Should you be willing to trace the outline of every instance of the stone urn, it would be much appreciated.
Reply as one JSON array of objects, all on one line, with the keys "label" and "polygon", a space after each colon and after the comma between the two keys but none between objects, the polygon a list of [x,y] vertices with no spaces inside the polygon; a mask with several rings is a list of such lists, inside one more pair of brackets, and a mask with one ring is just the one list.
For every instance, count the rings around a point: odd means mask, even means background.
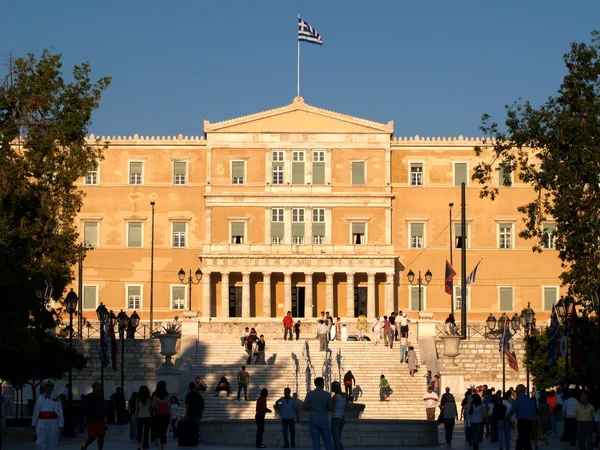
[{"label": "stone urn", "polygon": [[173,366],[172,357],[177,353],[176,348],[177,342],[182,335],[178,334],[164,333],[166,334],[159,334],[158,338],[161,344],[161,349],[160,351],[161,355],[165,356],[165,361],[162,366]]},{"label": "stone urn", "polygon": [[447,361],[446,365],[452,367],[458,367],[454,359],[460,354],[459,347],[460,342],[462,339],[462,337],[458,335],[443,335],[440,336],[443,343],[444,350],[443,354]]}]

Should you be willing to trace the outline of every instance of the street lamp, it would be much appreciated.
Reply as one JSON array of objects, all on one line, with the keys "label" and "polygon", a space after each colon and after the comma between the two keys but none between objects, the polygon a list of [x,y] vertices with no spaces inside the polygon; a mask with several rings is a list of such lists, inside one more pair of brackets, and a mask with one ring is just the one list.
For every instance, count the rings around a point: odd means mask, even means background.
[{"label": "street lamp", "polygon": [[72,288],[65,298],[66,309],[69,315],[69,362],[68,385],[67,413],[65,419],[65,428],[63,434],[66,437],[74,437],[75,435],[73,424],[73,407],[72,403],[73,399],[72,376],[73,356],[72,358],[73,350],[73,315],[78,306],[79,298]]},{"label": "street lamp", "polygon": [[430,283],[432,278],[432,274],[429,269],[425,274],[425,280],[422,279],[421,275],[421,271],[419,271],[418,280],[417,278],[416,283],[414,283],[415,279],[415,274],[411,269],[407,275],[408,280],[412,286],[418,286],[418,311],[420,312],[422,309],[422,286],[426,286]]},{"label": "street lamp", "polygon": [[118,323],[119,335],[121,343],[121,393],[125,396],[124,383],[124,352],[125,332],[127,325],[129,319],[126,313],[122,309],[117,316]]},{"label": "street lamp", "polygon": [[101,385],[104,389],[104,362],[103,360],[105,355],[104,351],[105,339],[105,334],[104,325],[109,319],[110,314],[107,308],[101,302],[96,311],[98,320],[99,320],[100,324],[101,355]]},{"label": "street lamp", "polygon": [[[560,318],[567,330],[568,335],[568,326],[569,316],[573,302],[573,298],[569,296],[565,297],[561,297],[555,306],[557,314]],[[567,394],[569,391],[569,345],[566,346],[565,363],[565,387]]]},{"label": "street lamp", "polygon": [[531,394],[530,393],[530,342],[529,338],[530,336],[530,332],[533,328],[535,314],[534,310],[530,306],[530,302],[528,302],[527,308],[524,308],[521,313],[520,318],[515,315],[517,319],[523,327],[525,332],[526,350],[526,383],[527,395]]},{"label": "street lamp", "polygon": [[133,313],[129,318],[127,332],[127,339],[135,339],[135,332],[139,324],[140,318],[135,309]]},{"label": "street lamp", "polygon": [[199,268],[195,271],[195,275],[196,283],[192,277],[192,272],[190,268],[189,275],[186,282],[186,273],[182,267],[178,273],[179,280],[183,284],[189,286],[189,292],[188,299],[189,297],[188,306],[188,310],[192,311],[191,310],[192,300],[192,285],[196,285],[199,284],[202,278],[202,272]]},{"label": "street lamp", "polygon": [[486,320],[486,324],[490,332],[496,329],[500,332],[502,341],[502,391],[506,393],[506,367],[504,347],[504,342],[506,326],[507,321],[514,332],[520,328],[520,322],[519,317],[515,314],[512,319],[509,319],[505,312],[498,320],[491,313]]}]

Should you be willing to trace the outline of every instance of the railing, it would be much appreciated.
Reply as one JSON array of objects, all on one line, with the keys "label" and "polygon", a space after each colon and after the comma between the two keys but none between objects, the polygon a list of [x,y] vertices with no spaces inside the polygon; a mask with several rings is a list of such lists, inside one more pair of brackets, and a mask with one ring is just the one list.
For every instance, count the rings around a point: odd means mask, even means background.
[{"label": "railing", "polygon": [[[502,331],[497,329],[490,331],[485,323],[474,323],[467,325],[467,339],[473,339],[479,336],[487,340],[499,339]],[[435,324],[435,339],[441,336],[450,334],[448,331],[448,324],[442,323]],[[521,327],[517,330],[510,329],[512,335],[524,338],[526,333],[523,327]],[[532,327],[531,334],[541,334],[546,327],[546,323],[541,325]],[[458,321],[455,326],[456,334],[460,335],[461,329],[461,325]]]},{"label": "railing", "polygon": [[[141,324],[136,328],[134,333],[135,339],[147,339],[151,338],[153,334],[160,333],[164,322],[154,322],[152,330],[151,330],[149,325],[145,324]],[[81,332],[82,339],[98,339],[101,337],[100,326],[100,322],[85,322],[82,328],[82,334]],[[69,338],[69,328],[68,324],[63,324],[55,330],[58,337]],[[76,322],[73,325],[73,338],[79,338],[79,328]],[[117,325],[114,326],[115,336],[120,339],[119,331]],[[127,338],[127,332],[125,332],[125,338]]]},{"label": "railing", "polygon": [[210,256],[206,257],[216,257],[220,254],[232,254],[241,257],[250,254],[279,255],[329,255],[342,256],[346,254],[395,256],[393,245],[344,245],[322,244],[300,244],[296,245],[288,244],[208,244],[203,246],[203,253]]}]

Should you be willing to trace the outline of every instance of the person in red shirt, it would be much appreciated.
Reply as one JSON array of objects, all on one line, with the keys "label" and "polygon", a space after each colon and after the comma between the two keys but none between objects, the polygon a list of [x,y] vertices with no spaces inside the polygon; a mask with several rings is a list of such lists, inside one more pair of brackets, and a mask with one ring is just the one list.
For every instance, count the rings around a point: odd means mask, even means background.
[{"label": "person in red shirt", "polygon": [[289,335],[289,341],[293,341],[292,335],[292,331],[294,322],[293,320],[291,311],[288,311],[286,316],[285,316],[283,320],[284,330],[284,340],[287,340],[287,336]]},{"label": "person in red shirt", "polygon": [[256,442],[256,448],[266,448],[263,444],[264,422],[266,413],[270,413],[272,412],[267,406],[268,389],[262,389],[259,397],[256,403],[256,411],[255,420],[257,425]]}]

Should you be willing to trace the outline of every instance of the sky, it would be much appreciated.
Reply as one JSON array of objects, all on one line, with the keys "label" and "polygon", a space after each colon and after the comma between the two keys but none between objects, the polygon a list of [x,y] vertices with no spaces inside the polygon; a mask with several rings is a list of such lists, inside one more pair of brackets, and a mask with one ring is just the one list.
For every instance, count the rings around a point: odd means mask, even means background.
[{"label": "sky", "polygon": [[94,116],[88,132],[98,135],[202,135],[204,120],[216,122],[286,105],[296,96],[297,50],[297,14],[320,32],[324,45],[301,43],[301,95],[308,104],[378,122],[395,121],[395,136],[481,136],[479,129],[482,113],[489,113],[500,122],[504,116],[504,106],[522,97],[538,105],[557,91],[565,72],[562,56],[573,42],[590,41],[591,30],[600,29],[600,0],[481,0],[477,1],[339,0],[125,0],[82,1],[78,0],[1,0],[0,72],[5,73],[10,51],[15,58],[47,49],[63,54],[64,70],[84,61],[92,63],[93,77],[112,76],[112,83]]}]

